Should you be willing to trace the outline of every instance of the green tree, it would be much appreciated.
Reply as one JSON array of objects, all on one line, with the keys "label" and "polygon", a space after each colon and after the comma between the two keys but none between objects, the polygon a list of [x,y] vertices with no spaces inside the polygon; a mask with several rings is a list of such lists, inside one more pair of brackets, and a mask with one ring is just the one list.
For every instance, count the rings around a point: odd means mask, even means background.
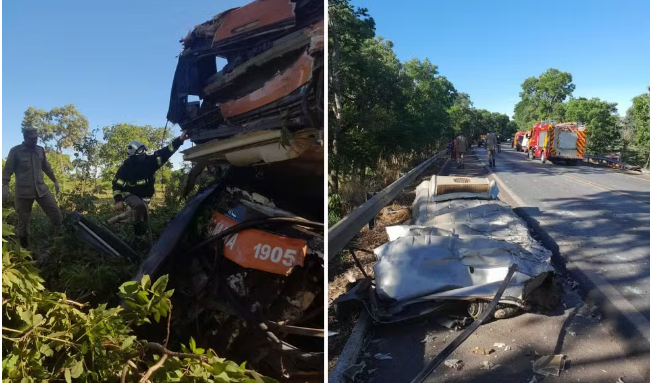
[{"label": "green tree", "polygon": [[74,105],[70,104],[61,107],[56,107],[48,111],[37,109],[31,106],[25,111],[25,115],[21,124],[22,128],[35,128],[39,129],[39,135],[43,143],[59,153],[62,153],[62,149],[71,148],[74,144],[79,142],[88,132],[88,121],[85,116],[80,113]]},{"label": "green tree", "polygon": [[93,186],[93,193],[98,193],[98,188],[99,168],[101,164],[100,152],[101,150],[102,144],[97,137],[98,130],[94,130],[73,146],[75,150],[73,164],[79,171],[80,175],[82,193],[84,193],[87,182],[92,182]]},{"label": "green tree", "polygon": [[103,167],[102,172],[102,179],[107,180],[111,180],[127,156],[126,149],[130,141],[136,140],[144,144],[150,150],[156,150],[168,144],[170,140],[170,135],[166,134],[168,138],[163,138],[164,128],[159,127],[155,128],[149,125],[141,126],[123,123],[103,127],[103,136],[104,142],[99,150],[98,155]]},{"label": "green tree", "polygon": [[619,142],[618,120],[616,103],[611,103],[595,98],[590,99],[582,98],[569,100],[566,105],[566,118],[571,121],[584,122],[587,127],[587,152],[592,153],[604,153],[613,149],[613,146]]},{"label": "green tree", "polygon": [[646,158],[645,163],[645,168],[650,168],[650,85],[647,93],[637,96],[633,99],[632,112],[632,117],[636,135],[637,146],[643,151]]},{"label": "green tree", "polygon": [[345,95],[352,96],[350,88],[361,85],[352,80],[359,77],[363,63],[358,54],[363,42],[374,37],[375,29],[375,24],[365,8],[354,8],[348,0],[330,0],[328,10],[329,18],[328,22],[329,50],[329,76],[328,83],[330,96],[328,111],[330,115],[329,138],[329,159],[331,180],[330,184],[334,192],[338,194],[339,180],[339,175],[342,162],[339,151],[342,137],[345,133],[346,128],[351,127],[350,123],[345,121],[344,102]]},{"label": "green tree", "polygon": [[575,86],[572,82],[572,75],[567,72],[562,72],[552,67],[538,77],[528,77],[521,85],[522,90],[519,95],[521,99],[515,107],[514,119],[521,130],[528,130],[536,122],[542,120],[556,120],[560,121],[564,120],[565,114],[565,110],[562,105],[565,100],[572,96]]}]

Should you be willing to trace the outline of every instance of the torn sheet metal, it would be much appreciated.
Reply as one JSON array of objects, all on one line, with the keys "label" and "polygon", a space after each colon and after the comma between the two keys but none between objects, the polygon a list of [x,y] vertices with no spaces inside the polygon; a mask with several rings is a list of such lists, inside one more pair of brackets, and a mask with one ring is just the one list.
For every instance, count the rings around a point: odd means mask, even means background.
[{"label": "torn sheet metal", "polygon": [[375,253],[379,259],[374,268],[377,296],[383,300],[401,302],[424,297],[428,299],[452,299],[487,298],[494,295],[512,264],[519,264],[519,270],[514,276],[504,295],[508,300],[523,301],[523,286],[530,278],[554,270],[548,263],[538,260],[530,253],[517,244],[476,236],[469,236],[465,238],[426,235],[422,236],[403,237],[375,249]]},{"label": "torn sheet metal", "polygon": [[200,161],[208,159],[228,162],[237,166],[246,166],[261,163],[273,163],[293,159],[302,155],[316,143],[319,135],[316,129],[306,129],[297,132],[290,138],[284,138],[288,141],[283,145],[283,139],[281,131],[276,130],[255,132],[234,137],[224,140],[217,140],[193,147],[182,152],[186,161]]},{"label": "torn sheet metal", "polygon": [[312,75],[313,59],[306,51],[292,66],[282,73],[276,76],[269,81],[261,88],[256,90],[242,98],[221,104],[221,112],[224,117],[227,118],[242,114],[258,108],[271,102],[287,96],[300,87],[310,81]]},{"label": "torn sheet metal", "polygon": [[[525,308],[539,296],[539,288],[549,285],[548,280],[553,277],[554,270],[550,263],[551,252],[532,238],[524,221],[515,214],[510,207],[494,197],[491,182],[463,177],[433,178],[418,185],[412,211],[412,224],[386,227],[389,242],[373,250],[378,259],[374,267],[375,284],[354,289],[338,298],[337,302],[361,301],[375,319],[384,323],[389,323],[424,314],[432,309],[437,310],[443,302],[469,301],[471,305],[492,300],[511,267],[517,264],[517,269],[499,301],[501,310],[510,307]],[[457,198],[452,200],[438,200],[434,188],[439,191],[452,191]],[[458,188],[454,178],[463,178],[469,189]],[[475,193],[477,189],[470,185],[483,185],[483,192]],[[442,182],[454,182],[453,187],[446,187]],[[474,193],[474,198],[468,198],[470,192]]]},{"label": "torn sheet metal", "polygon": [[[172,86],[167,119],[188,132],[188,138],[199,146],[214,140],[221,140],[262,130],[285,130],[291,133],[306,129],[323,129],[324,120],[322,107],[324,96],[324,75],[323,70],[324,48],[324,15],[323,4],[314,0],[258,0],[239,8],[231,9],[196,27],[182,41],[184,49],[180,55]],[[249,165],[251,156],[268,158],[262,162],[279,162],[294,158],[295,154],[274,155],[272,148],[253,151],[245,147],[236,147],[232,151],[247,151],[241,155],[232,154],[227,157],[208,158],[213,162],[229,162],[237,166]],[[216,68],[215,57],[226,58],[227,64],[221,68]],[[188,96],[198,96],[202,101],[189,101]]]},{"label": "torn sheet metal", "polygon": [[84,217],[78,212],[71,212],[66,217],[64,223],[74,228],[77,239],[91,246],[100,252],[104,253],[107,257],[121,257],[126,258],[133,262],[137,262],[139,258],[138,254],[133,250],[117,236],[107,229],[99,226],[90,221]]},{"label": "torn sheet metal", "polygon": [[288,0],[256,0],[240,8],[233,10],[227,14],[215,34],[213,47],[223,46],[262,35],[290,28],[295,26],[295,16],[294,12],[295,4]]}]

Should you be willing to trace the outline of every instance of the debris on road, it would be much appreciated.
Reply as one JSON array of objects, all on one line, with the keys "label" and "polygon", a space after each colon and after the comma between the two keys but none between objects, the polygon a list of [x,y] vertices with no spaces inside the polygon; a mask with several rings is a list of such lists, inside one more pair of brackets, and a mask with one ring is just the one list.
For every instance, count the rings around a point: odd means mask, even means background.
[{"label": "debris on road", "polygon": [[623,377],[619,377],[617,381],[614,383],[625,383],[622,378]]},{"label": "debris on road", "polygon": [[500,348],[500,349],[504,349],[504,351],[508,351],[512,350],[511,346],[509,346],[504,343],[494,343],[493,347]]},{"label": "debris on road", "polygon": [[[498,192],[493,181],[480,178],[434,176],[418,186],[412,212],[412,225],[388,226],[386,230],[390,241],[374,250],[378,260],[373,267],[375,283],[358,284],[333,302],[336,306],[361,301],[376,322],[393,323],[436,312],[435,318],[449,323],[451,329],[461,323],[465,326],[482,314],[499,287],[510,266],[517,264],[518,268],[491,318],[497,319],[511,317],[520,311],[536,305],[551,309],[560,303],[560,295],[557,291],[555,271],[550,262],[551,252],[531,237],[527,225],[508,205],[495,199]],[[470,321],[464,323],[444,317],[449,302],[467,302]]]},{"label": "debris on road", "polygon": [[494,352],[495,352],[495,350],[491,348],[486,348],[476,347],[469,350],[472,353],[482,355],[489,355]]},{"label": "debris on road", "polygon": [[356,381],[357,377],[364,371],[366,367],[366,364],[363,360],[361,363],[352,365],[343,371],[343,376],[347,379],[352,382]]},{"label": "debris on road", "polygon": [[536,360],[533,364],[533,371],[538,374],[546,376],[559,376],[565,365],[566,359],[566,355],[560,354],[556,355],[549,355],[543,356]]},{"label": "debris on road", "polygon": [[456,370],[460,370],[463,368],[464,364],[461,360],[457,359],[448,359],[444,361],[444,365],[450,368],[452,368]]},{"label": "debris on road", "polygon": [[423,340],[422,339],[421,343],[427,343],[432,341],[437,338],[431,334],[427,334]]},{"label": "debris on road", "polygon": [[393,358],[388,354],[376,353],[374,356],[375,359],[380,360],[392,360]]},{"label": "debris on road", "polygon": [[479,367],[483,370],[490,370],[496,368],[500,366],[499,364],[494,364],[489,361],[483,361],[481,367]]}]

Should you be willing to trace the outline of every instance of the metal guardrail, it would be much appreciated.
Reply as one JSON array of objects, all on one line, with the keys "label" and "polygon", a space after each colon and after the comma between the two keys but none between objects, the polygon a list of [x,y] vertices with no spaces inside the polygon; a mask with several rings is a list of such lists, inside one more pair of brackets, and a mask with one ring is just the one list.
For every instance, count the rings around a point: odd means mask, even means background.
[{"label": "metal guardrail", "polygon": [[382,208],[389,204],[396,196],[429,166],[447,152],[446,150],[428,159],[408,172],[402,177],[375,195],[360,206],[355,209],[347,216],[333,226],[328,231],[328,260],[332,260],[367,223],[380,212]]}]

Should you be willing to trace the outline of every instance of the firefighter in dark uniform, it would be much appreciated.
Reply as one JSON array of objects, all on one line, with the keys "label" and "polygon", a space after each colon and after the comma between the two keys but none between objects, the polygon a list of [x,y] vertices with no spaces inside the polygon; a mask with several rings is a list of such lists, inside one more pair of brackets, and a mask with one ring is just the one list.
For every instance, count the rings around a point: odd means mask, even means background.
[{"label": "firefighter in dark uniform", "polygon": [[112,183],[112,187],[116,210],[124,210],[124,202],[134,211],[134,230],[136,237],[140,237],[148,233],[148,214],[147,205],[154,193],[155,172],[162,167],[184,142],[187,134],[183,132],[181,136],[176,138],[166,147],[158,150],[151,155],[146,155],[147,147],[138,141],[131,141],[127,147],[128,157],[117,171]]},{"label": "firefighter in dark uniform", "polygon": [[38,203],[50,220],[54,228],[58,229],[62,222],[62,215],[54,197],[44,182],[43,172],[54,182],[55,192],[59,194],[59,185],[50,164],[47,160],[44,148],[37,145],[38,131],[34,128],[24,128],[23,132],[24,142],[12,148],[8,155],[2,177],[2,200],[7,200],[9,196],[9,182],[12,175],[16,174],[15,191],[15,209],[17,214],[18,222],[16,230],[22,247],[26,248],[28,244],[29,224],[34,200]]}]

